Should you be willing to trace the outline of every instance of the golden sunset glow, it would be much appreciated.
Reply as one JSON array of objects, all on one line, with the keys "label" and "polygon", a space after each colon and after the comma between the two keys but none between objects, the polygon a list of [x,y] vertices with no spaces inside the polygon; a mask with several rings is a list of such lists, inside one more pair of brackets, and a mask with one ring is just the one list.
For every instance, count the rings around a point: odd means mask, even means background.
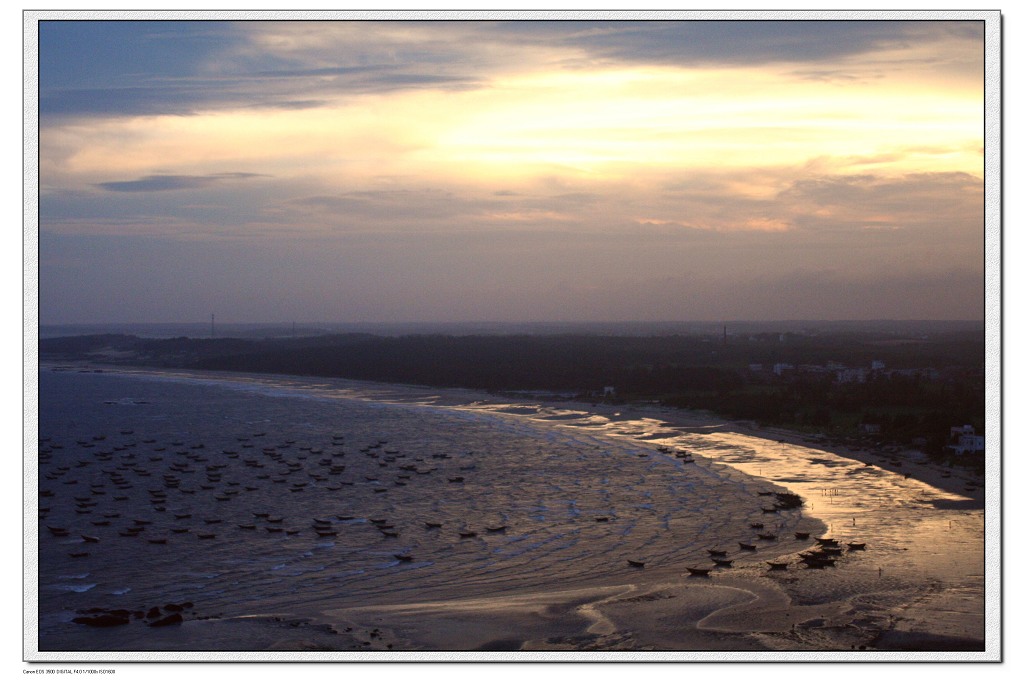
[{"label": "golden sunset glow", "polygon": [[[885,260],[928,240],[927,230],[943,230],[948,260],[964,263],[952,253],[979,253],[984,120],[980,33],[965,22],[837,22],[748,25],[734,35],[727,21],[708,28],[698,22],[606,23],[282,22],[191,24],[183,22],[140,28],[133,40],[154,52],[139,65],[136,88],[96,89],[87,78],[80,87],[60,70],[44,71],[40,149],[45,231],[67,235],[148,235],[195,240],[311,239],[342,255],[356,235],[474,236],[480,250],[512,233],[530,234],[529,263],[547,262],[542,238],[548,231],[604,240],[636,230],[663,239],[699,234],[792,236],[823,249],[803,263],[837,263],[824,244],[845,256],[861,235],[921,231],[918,237],[850,269],[883,268]],[[733,267],[750,274],[765,266],[740,264],[758,252],[734,240],[688,268],[689,277],[708,278]],[[580,251],[588,265],[573,265],[579,290],[603,286],[607,245]],[[55,25],[64,41],[42,44],[54,64],[75,40],[103,40],[104,26]],[[162,31],[199,43],[196,49],[176,51],[174,40],[148,38]],[[678,268],[654,258],[650,277],[678,277]],[[472,255],[502,272],[508,251]],[[554,283],[556,274],[535,271],[534,281]],[[681,241],[681,259],[694,258]]]}]

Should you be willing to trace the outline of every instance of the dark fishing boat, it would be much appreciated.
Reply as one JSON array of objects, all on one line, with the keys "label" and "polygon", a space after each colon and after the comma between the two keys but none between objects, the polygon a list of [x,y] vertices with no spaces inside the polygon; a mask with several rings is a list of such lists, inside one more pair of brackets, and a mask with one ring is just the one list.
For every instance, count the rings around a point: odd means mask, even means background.
[{"label": "dark fishing boat", "polygon": [[739,546],[741,550],[756,551],[756,545],[739,542]]},{"label": "dark fishing boat", "polygon": [[776,562],[768,561],[766,562],[769,566],[769,570],[786,570],[789,564],[788,562]]},{"label": "dark fishing boat", "polygon": [[644,568],[646,563],[646,562],[639,561],[630,559],[626,560],[630,566],[638,568]]},{"label": "dark fishing boat", "polygon": [[805,540],[810,538],[810,533],[808,532],[795,532],[794,534],[796,539],[801,540]]},{"label": "dark fishing boat", "polygon": [[849,550],[853,551],[862,550],[866,550],[866,543],[862,542],[849,542],[846,543]]},{"label": "dark fishing boat", "polygon": [[727,567],[731,567],[734,560],[732,559],[725,559],[717,558],[713,557],[712,560],[716,566]]},{"label": "dark fishing boat", "polygon": [[706,568],[686,567],[688,572],[692,576],[709,577],[711,568]]},{"label": "dark fishing boat", "polygon": [[723,550],[708,549],[707,551],[710,556],[715,557],[725,557],[727,554],[727,552]]}]

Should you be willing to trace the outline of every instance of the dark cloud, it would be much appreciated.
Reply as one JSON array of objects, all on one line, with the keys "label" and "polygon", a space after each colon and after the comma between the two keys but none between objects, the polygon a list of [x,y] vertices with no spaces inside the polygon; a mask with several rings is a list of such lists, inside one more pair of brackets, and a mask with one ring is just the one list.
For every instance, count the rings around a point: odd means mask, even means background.
[{"label": "dark cloud", "polygon": [[260,174],[240,173],[222,173],[210,175],[150,175],[136,180],[99,183],[97,186],[105,190],[113,192],[155,192],[194,189],[204,188],[214,183],[230,180],[242,180],[254,177],[265,177]]},{"label": "dark cloud", "polygon": [[[885,48],[902,48],[943,41],[981,40],[975,23],[880,21],[639,21],[362,22],[366,30],[352,32],[352,22],[293,24],[286,22],[65,21],[41,22],[39,35],[40,115],[111,115],[190,114],[204,110],[245,107],[306,108],[333,97],[411,89],[462,90],[485,87],[495,73],[520,67],[549,68],[623,64],[696,65],[750,65],[785,62],[816,66],[792,72],[799,78],[836,81],[880,77],[879,69],[862,73],[819,64]],[[257,36],[279,30],[299,46],[281,54],[263,46]],[[319,31],[316,41],[303,42],[303,27]]]},{"label": "dark cloud", "polygon": [[319,86],[328,90],[340,92],[356,90],[362,92],[410,88],[421,86],[429,86],[441,89],[478,87],[484,81],[477,77],[456,74],[418,73],[409,69],[415,65],[405,65],[398,67],[391,65],[374,65],[370,66],[349,67],[345,66],[324,68],[264,70],[254,77],[269,79],[318,79]]},{"label": "dark cloud", "polygon": [[[579,47],[592,59],[618,62],[693,65],[738,65],[789,62],[815,62],[852,56],[887,47],[899,46],[929,38],[948,37],[956,25],[945,22],[883,21],[746,20],[726,21],[566,21],[504,22],[488,25],[488,30],[500,36],[514,36],[523,41]],[[977,32],[968,30],[967,36],[978,37]]]},{"label": "dark cloud", "polygon": [[[279,56],[250,44],[258,25],[244,22],[44,21],[39,27],[39,110],[41,117],[76,115],[97,116],[182,115],[227,108],[263,108],[302,109],[324,104],[326,97],[416,89],[462,90],[480,86],[484,82],[466,51],[440,42],[419,50],[402,49],[401,41],[383,42],[367,53],[359,44],[348,45],[341,35],[329,51],[312,49],[297,55]],[[345,63],[354,57],[369,62],[357,65]],[[424,33],[430,33],[429,24],[423,23]]]},{"label": "dark cloud", "polygon": [[186,115],[194,113],[205,104],[223,100],[223,94],[198,87],[189,88],[169,85],[140,87],[113,85],[100,88],[41,88],[39,103],[39,113],[42,118],[63,115],[135,116],[140,115]]}]

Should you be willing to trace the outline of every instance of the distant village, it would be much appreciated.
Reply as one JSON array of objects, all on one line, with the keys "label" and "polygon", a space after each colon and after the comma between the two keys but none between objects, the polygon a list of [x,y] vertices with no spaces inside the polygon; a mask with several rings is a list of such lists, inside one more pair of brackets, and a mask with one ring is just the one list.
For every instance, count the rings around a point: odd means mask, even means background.
[{"label": "distant village", "polygon": [[41,356],[57,361],[86,358],[109,363],[324,376],[517,393],[552,399],[580,399],[610,402],[645,402],[686,409],[705,410],[730,418],[846,441],[859,447],[917,449],[933,458],[980,468],[984,463],[985,373],[983,332],[957,329],[915,334],[869,330],[772,334],[628,336],[577,334],[486,336],[417,335],[394,337],[352,334],[280,339],[204,338],[147,339],[120,334],[42,339]]},{"label": "distant village", "polygon": [[897,369],[886,369],[885,363],[880,360],[874,360],[869,367],[848,367],[842,363],[831,361],[824,365],[808,364],[793,365],[786,363],[776,363],[768,367],[760,363],[751,363],[747,369],[753,374],[772,374],[778,377],[783,377],[791,373],[820,376],[831,376],[835,384],[858,383],[865,383],[870,380],[889,379],[896,377],[917,377],[929,380],[939,380],[940,372],[933,368]]}]

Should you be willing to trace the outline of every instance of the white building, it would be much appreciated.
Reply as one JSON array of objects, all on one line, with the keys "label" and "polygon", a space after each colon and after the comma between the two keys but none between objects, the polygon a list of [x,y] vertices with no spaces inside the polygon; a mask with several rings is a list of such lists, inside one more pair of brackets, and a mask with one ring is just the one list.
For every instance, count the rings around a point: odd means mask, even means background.
[{"label": "white building", "polygon": [[844,383],[866,383],[868,371],[864,368],[855,368],[853,369],[844,369],[836,372],[836,382],[841,384]]},{"label": "white building", "polygon": [[950,443],[946,448],[955,454],[960,455],[967,453],[973,453],[984,452],[985,448],[984,443],[984,437],[975,433],[973,426],[969,425],[965,425],[960,427],[952,427],[950,433]]}]

